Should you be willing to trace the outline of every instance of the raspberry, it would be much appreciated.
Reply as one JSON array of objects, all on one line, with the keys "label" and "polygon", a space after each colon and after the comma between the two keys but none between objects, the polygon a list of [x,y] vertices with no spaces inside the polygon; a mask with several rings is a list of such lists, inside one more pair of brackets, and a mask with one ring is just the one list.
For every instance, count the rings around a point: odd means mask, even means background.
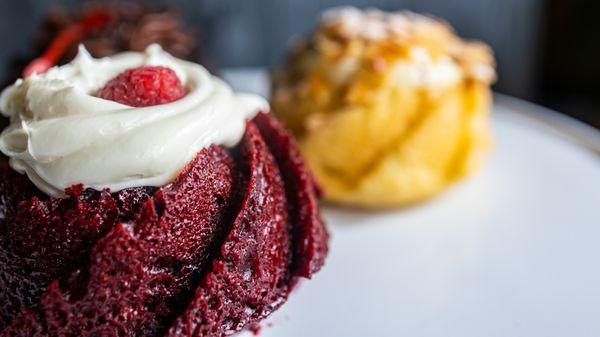
[{"label": "raspberry", "polygon": [[185,91],[179,79],[173,70],[162,66],[143,66],[126,70],[110,81],[98,92],[97,97],[117,102],[123,104],[135,107],[141,107],[157,105],[169,103],[177,100],[181,98],[185,95]]}]

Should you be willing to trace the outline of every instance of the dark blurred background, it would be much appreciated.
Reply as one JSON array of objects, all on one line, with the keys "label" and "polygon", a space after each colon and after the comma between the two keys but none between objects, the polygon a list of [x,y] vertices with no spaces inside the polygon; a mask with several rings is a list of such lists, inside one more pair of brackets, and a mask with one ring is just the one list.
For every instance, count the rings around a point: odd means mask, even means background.
[{"label": "dark blurred background", "polygon": [[[186,23],[199,27],[198,36],[202,37],[202,51],[216,69],[228,67],[271,67],[279,62],[291,37],[309,31],[314,24],[319,12],[332,6],[351,5],[362,7],[376,7],[388,10],[406,9],[438,16],[450,22],[462,37],[483,40],[492,46],[497,57],[499,78],[494,90],[542,104],[568,114],[600,128],[600,92],[599,88],[600,66],[600,2],[592,0],[325,0],[180,0],[176,1],[149,1],[143,2],[178,7]],[[80,6],[84,1],[13,0],[0,2],[0,35],[2,43],[0,54],[0,76],[5,79],[11,71],[9,64],[16,56],[31,57],[33,41],[43,16],[52,6]]]}]

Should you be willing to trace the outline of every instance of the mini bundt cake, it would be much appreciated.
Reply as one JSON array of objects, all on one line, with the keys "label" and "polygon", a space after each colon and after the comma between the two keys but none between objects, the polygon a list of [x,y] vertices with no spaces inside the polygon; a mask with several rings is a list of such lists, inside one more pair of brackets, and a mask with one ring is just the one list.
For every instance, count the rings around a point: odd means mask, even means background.
[{"label": "mini bundt cake", "polygon": [[265,103],[258,97],[234,94],[229,87],[197,65],[172,57],[154,45],[144,53],[126,53],[96,61],[83,51],[72,63],[19,81],[2,94],[1,107],[12,123],[0,136],[0,150],[10,158],[10,166],[0,168],[0,336],[225,336],[254,325],[282,305],[299,278],[309,278],[322,267],[327,251],[328,236],[317,206],[318,189],[304,165],[292,136],[265,110]]},{"label": "mini bundt cake", "polygon": [[404,206],[436,196],[455,182],[475,172],[482,164],[490,146],[489,116],[492,98],[490,87],[495,78],[494,60],[491,50],[485,44],[463,40],[443,21],[410,12],[386,12],[374,9],[365,10],[343,6],[326,11],[313,34],[296,45],[289,53],[283,65],[274,72],[271,103],[275,114],[294,132],[307,163],[324,189],[326,200],[347,205],[374,208]]}]

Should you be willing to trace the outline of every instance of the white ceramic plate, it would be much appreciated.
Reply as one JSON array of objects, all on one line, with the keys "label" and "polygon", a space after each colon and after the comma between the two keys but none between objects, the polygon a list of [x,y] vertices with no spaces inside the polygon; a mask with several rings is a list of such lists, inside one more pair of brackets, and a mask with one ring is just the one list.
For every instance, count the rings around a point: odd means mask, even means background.
[{"label": "white ceramic plate", "polygon": [[[458,185],[439,198],[415,208],[393,212],[372,213],[326,208],[324,214],[332,233],[331,250],[324,269],[311,281],[302,283],[286,304],[263,324],[261,337],[362,337],[407,336],[474,337],[489,336],[600,337],[600,139],[599,133],[572,120],[524,102],[498,95],[494,109],[493,121],[496,144],[485,169],[473,178]],[[266,91],[266,78],[261,71],[225,71],[225,76],[235,87],[262,93]]]}]

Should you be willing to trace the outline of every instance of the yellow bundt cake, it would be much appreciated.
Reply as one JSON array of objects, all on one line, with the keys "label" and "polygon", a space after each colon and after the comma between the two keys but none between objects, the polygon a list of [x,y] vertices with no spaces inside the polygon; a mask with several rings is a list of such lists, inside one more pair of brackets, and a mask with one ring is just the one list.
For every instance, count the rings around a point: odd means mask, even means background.
[{"label": "yellow bundt cake", "polygon": [[484,44],[464,41],[457,37],[449,25],[436,19],[408,12],[389,13],[377,10],[362,10],[347,7],[329,10],[323,14],[320,24],[308,40],[302,41],[290,52],[281,68],[273,72],[272,109],[298,137],[304,155],[318,180],[324,186],[326,199],[338,203],[368,207],[401,206],[434,196],[453,182],[476,170],[490,146],[488,123],[491,104],[490,84],[495,80],[494,60],[490,49]]}]

